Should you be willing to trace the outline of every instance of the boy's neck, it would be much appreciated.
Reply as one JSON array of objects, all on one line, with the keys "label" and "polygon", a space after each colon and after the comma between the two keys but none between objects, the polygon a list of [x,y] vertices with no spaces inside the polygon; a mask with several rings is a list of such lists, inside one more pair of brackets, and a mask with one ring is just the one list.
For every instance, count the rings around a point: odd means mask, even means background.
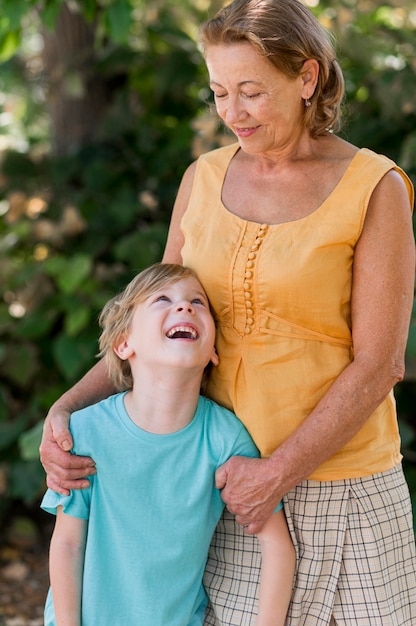
[{"label": "boy's neck", "polygon": [[200,392],[201,374],[183,371],[172,371],[171,367],[168,372],[164,373],[158,368],[156,373],[150,372],[142,373],[134,378],[133,390],[125,396],[125,407],[130,418],[135,424],[144,430],[157,434],[169,434],[180,430],[188,425],[192,420],[196,411]]}]

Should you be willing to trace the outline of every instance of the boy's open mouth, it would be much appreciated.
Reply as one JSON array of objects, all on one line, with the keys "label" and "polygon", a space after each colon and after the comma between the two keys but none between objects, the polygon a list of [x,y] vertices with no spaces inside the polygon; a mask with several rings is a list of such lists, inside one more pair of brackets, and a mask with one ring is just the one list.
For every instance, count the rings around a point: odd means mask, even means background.
[{"label": "boy's open mouth", "polygon": [[198,337],[198,333],[193,327],[189,326],[180,325],[171,328],[166,334],[167,337],[173,339],[181,338],[190,339],[196,340]]}]

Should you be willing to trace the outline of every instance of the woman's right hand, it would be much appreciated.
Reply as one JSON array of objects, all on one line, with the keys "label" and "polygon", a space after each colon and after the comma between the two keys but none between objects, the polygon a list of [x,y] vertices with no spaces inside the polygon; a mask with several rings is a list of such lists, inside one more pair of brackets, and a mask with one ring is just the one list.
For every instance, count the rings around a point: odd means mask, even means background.
[{"label": "woman's right hand", "polygon": [[63,495],[69,495],[70,489],[82,489],[89,487],[89,482],[86,477],[96,473],[94,461],[88,457],[77,456],[70,453],[73,443],[69,428],[69,419],[71,411],[66,407],[55,405],[50,410],[44,424],[42,440],[40,446],[40,459],[47,475],[47,484],[49,488]]}]

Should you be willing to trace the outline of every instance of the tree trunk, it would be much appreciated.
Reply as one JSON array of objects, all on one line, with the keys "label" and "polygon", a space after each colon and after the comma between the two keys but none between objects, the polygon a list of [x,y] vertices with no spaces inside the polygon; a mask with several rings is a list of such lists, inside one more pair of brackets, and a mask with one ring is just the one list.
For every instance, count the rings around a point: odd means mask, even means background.
[{"label": "tree trunk", "polygon": [[44,30],[44,62],[48,86],[48,107],[51,118],[51,140],[53,153],[59,157],[75,152],[82,146],[91,142],[95,137],[106,108],[106,90],[102,79],[94,72],[95,58],[94,42],[95,38],[94,25],[87,23],[81,14],[75,12],[63,3],[53,32]]}]

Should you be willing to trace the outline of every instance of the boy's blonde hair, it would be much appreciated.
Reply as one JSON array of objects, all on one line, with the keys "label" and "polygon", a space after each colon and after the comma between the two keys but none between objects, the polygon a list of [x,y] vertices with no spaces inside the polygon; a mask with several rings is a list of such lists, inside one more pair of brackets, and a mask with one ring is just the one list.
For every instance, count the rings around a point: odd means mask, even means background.
[{"label": "boy's blonde hair", "polygon": [[192,269],[176,264],[156,263],[138,274],[126,287],[122,292],[108,301],[104,307],[99,317],[99,323],[102,330],[99,342],[99,356],[105,359],[109,375],[117,390],[131,389],[133,384],[132,376],[129,362],[120,358],[114,351],[115,345],[129,332],[136,306],[161,289],[178,281],[191,277],[198,278]]}]

